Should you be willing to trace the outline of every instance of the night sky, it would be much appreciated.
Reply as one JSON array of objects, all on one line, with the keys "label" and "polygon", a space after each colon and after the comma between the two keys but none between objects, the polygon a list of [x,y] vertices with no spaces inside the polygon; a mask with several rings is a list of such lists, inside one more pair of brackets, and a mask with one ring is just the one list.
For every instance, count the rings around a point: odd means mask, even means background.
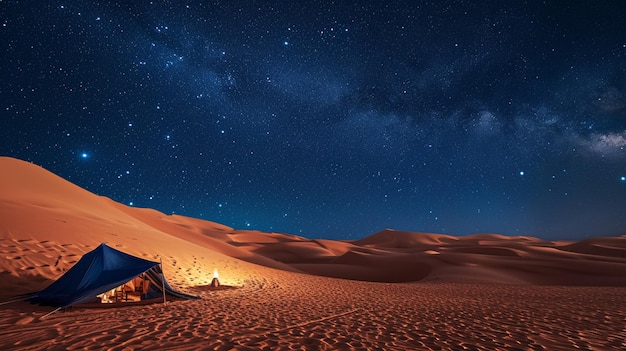
[{"label": "night sky", "polygon": [[5,1],[0,1],[0,154],[33,162],[90,191],[125,204],[206,219],[238,228],[290,233],[312,238],[359,239],[385,228],[463,235],[484,232],[558,239],[626,234],[626,3],[622,1],[211,1]]}]

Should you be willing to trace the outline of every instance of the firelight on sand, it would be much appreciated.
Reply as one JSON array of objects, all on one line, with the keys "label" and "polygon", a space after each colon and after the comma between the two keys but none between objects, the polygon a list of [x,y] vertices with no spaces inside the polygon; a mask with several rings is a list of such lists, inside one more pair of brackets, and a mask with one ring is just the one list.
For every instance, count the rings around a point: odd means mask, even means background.
[{"label": "firelight on sand", "polygon": [[213,278],[215,279],[219,279],[219,277],[218,270],[216,269],[214,269],[213,274]]}]

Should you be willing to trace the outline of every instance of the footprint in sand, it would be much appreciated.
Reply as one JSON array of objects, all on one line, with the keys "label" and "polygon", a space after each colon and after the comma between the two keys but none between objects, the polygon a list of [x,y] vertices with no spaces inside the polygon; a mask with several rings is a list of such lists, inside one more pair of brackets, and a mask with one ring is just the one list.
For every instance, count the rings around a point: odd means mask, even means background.
[{"label": "footprint in sand", "polygon": [[30,323],[33,322],[34,318],[35,317],[28,317],[24,317],[14,323],[17,325],[25,325]]}]

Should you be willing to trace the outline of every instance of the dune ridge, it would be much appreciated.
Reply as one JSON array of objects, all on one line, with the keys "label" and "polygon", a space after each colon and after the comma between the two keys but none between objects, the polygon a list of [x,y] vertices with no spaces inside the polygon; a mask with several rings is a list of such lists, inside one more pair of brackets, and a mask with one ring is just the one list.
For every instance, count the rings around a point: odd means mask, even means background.
[{"label": "dune ridge", "polygon": [[[555,285],[626,285],[626,237],[592,238],[578,242],[548,241],[528,236],[512,237],[487,233],[475,234],[462,237],[430,233],[409,232],[386,229],[359,240],[350,241],[314,240],[295,235],[234,229],[218,223],[177,215],[167,215],[152,209],[130,207],[88,192],[37,166],[11,158],[1,158],[0,164],[4,170],[0,176],[3,191],[0,195],[2,239],[19,240],[32,239],[50,245],[64,237],[64,251],[73,246],[72,254],[78,257],[101,242],[109,242],[139,256],[163,259],[165,263],[190,272],[194,264],[185,260],[173,260],[174,255],[162,251],[171,247],[174,253],[183,249],[196,257],[211,256],[213,260],[242,261],[277,269],[340,278],[382,282],[459,281]],[[17,276],[25,271],[52,280],[63,268],[40,270],[27,268],[47,265],[44,259],[52,259],[43,255],[35,265],[24,266],[25,260],[4,258],[3,273]],[[183,280],[187,286],[197,276],[191,275]],[[223,265],[213,263],[218,269]]]},{"label": "dune ridge", "polygon": [[[154,348],[190,350],[316,349],[320,350],[405,349],[515,350],[520,349],[622,349],[626,347],[626,308],[623,304],[626,282],[626,237],[592,238],[578,242],[548,241],[528,236],[511,237],[486,233],[458,237],[440,234],[407,232],[386,229],[359,240],[341,241],[307,238],[289,234],[239,230],[218,223],[177,215],[167,215],[153,209],[133,208],[91,193],[35,165],[7,157],[0,157],[0,297],[2,302],[45,287],[101,242],[138,257],[163,262],[164,271],[172,286],[201,296],[202,300],[104,310],[72,309],[41,319],[51,309],[22,302],[5,303],[0,310],[0,346],[3,350],[106,349],[116,350]],[[217,291],[202,288],[210,283],[215,268],[219,270],[221,283],[236,289]]]}]

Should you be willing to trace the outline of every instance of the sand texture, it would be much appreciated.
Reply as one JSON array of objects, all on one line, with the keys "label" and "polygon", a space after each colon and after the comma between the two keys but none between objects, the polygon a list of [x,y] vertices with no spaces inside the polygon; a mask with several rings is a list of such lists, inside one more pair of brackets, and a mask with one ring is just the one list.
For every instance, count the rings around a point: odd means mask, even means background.
[{"label": "sand texture", "polygon": [[[237,230],[217,223],[140,208],[129,207],[91,193],[33,164],[0,156],[0,302],[0,350],[131,350],[152,349],[175,350],[584,350],[626,350],[626,237],[595,237],[579,242],[554,242],[526,236],[510,237],[493,234],[481,234],[459,237],[438,234],[402,232],[388,229],[356,241],[315,240],[287,234]],[[91,308],[75,307],[41,318],[54,308],[14,300],[23,294],[43,289],[101,242],[132,255],[161,262],[169,283],[181,291],[201,296],[201,300],[171,301],[166,304],[132,305],[116,308]],[[208,289],[215,268],[219,271],[223,289]]]}]

